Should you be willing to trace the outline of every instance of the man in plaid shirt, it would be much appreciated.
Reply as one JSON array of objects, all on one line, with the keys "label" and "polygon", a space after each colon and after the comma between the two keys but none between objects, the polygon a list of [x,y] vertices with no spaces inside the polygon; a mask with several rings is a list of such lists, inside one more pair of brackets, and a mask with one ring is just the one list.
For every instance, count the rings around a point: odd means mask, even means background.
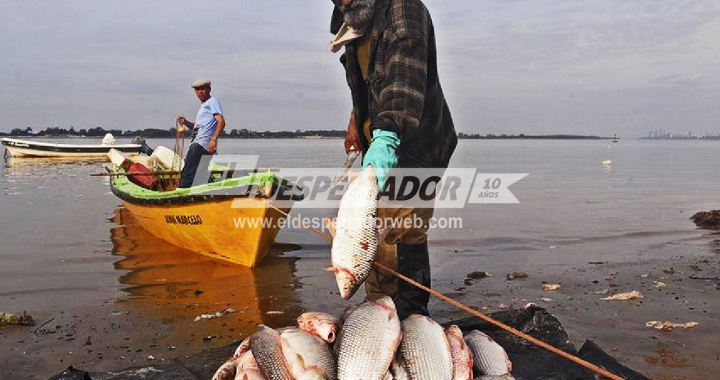
[{"label": "man in plaid shirt", "polygon": [[[344,49],[341,59],[352,95],[353,105],[345,146],[346,152],[360,150],[364,153],[363,168],[372,165],[377,174],[380,188],[384,189],[386,179],[393,168],[446,168],[457,144],[457,135],[438,77],[434,28],[428,10],[420,0],[333,0],[335,7],[330,31],[336,35],[330,47],[334,53]],[[427,238],[428,222],[433,214],[433,208],[379,208],[378,215],[382,220],[420,217],[424,222],[422,227],[394,228],[385,239],[378,252],[376,260],[429,287],[431,282]],[[387,295],[393,298],[401,319],[413,314],[429,315],[427,307],[430,295],[387,274],[374,271],[366,283],[367,298],[371,300]]]}]

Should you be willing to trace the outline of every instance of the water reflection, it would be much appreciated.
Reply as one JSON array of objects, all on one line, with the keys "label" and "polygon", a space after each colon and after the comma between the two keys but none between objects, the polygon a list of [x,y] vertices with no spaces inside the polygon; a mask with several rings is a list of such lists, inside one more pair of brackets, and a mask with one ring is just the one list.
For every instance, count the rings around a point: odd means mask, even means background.
[{"label": "water reflection", "polygon": [[109,164],[107,159],[103,157],[99,158],[70,158],[56,157],[52,158],[34,157],[5,157],[4,164],[6,171],[12,171],[6,169],[14,169],[21,172],[30,172],[46,170],[51,167],[66,166],[85,166],[92,165],[100,168],[102,164]]},{"label": "water reflection", "polygon": [[[281,257],[282,253],[300,248],[293,245],[275,244],[264,260],[254,269],[226,263],[174,246],[155,237],[138,225],[129,211],[121,207],[114,211],[113,222],[118,226],[111,229],[112,254],[126,257],[114,264],[117,270],[128,272],[119,277],[119,282],[127,286],[122,290],[130,295],[117,301],[127,305],[141,305],[141,312],[176,327],[191,326],[194,334],[218,335],[227,330],[234,331],[234,337],[254,331],[258,323],[276,327],[291,325],[302,310],[300,301],[294,291],[300,284],[296,276],[296,258]],[[230,307],[238,312],[223,317],[195,322],[195,318],[203,314],[212,314]]]}]

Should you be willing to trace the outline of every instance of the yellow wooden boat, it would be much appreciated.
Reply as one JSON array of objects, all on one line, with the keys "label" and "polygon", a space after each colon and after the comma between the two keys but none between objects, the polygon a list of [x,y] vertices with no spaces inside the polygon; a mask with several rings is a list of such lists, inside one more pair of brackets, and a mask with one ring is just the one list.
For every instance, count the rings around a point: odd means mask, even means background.
[{"label": "yellow wooden boat", "polygon": [[[294,201],[302,200],[302,194],[294,184],[279,177],[272,172],[266,172],[228,179],[190,188],[161,192],[145,189],[133,183],[124,175],[113,176],[110,183],[112,192],[122,200],[125,206],[134,216],[138,224],[155,236],[177,246],[215,258],[249,267],[253,267],[261,261],[273,243],[281,227],[280,222],[290,210]],[[276,207],[270,207],[271,199],[273,203]]]}]

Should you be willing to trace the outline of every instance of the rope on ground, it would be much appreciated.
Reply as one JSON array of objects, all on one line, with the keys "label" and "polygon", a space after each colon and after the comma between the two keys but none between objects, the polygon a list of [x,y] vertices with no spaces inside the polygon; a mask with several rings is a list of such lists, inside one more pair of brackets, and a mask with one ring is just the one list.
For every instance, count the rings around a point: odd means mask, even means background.
[{"label": "rope on ground", "polygon": [[[511,327],[446,296],[441,293],[426,287],[419,283],[379,263],[374,263],[375,268],[382,270],[395,276],[410,284],[427,292],[431,295],[490,323],[519,337],[542,348],[546,349],[601,375],[614,380],[626,380],[623,378],[615,375],[602,368],[559,349],[540,340]],[[308,229],[330,242],[333,238],[310,226],[304,226]],[[297,219],[289,214],[271,205],[269,207],[292,219]]]},{"label": "rope on ground", "polygon": [[537,339],[531,336],[502,323],[440,293],[436,291],[426,287],[419,283],[383,265],[376,262],[374,266],[401,279],[406,282],[427,292],[433,296],[442,300],[454,306],[486,321],[523,339],[548,350],[574,362],[601,375],[616,380],[626,380],[595,365]]}]

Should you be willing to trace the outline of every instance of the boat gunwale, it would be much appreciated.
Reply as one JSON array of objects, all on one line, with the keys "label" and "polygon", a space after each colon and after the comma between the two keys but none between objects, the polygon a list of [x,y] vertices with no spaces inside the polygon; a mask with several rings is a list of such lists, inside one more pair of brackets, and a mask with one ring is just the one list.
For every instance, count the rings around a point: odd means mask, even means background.
[{"label": "boat gunwale", "polygon": [[197,193],[170,195],[166,197],[142,197],[131,194],[129,191],[122,190],[121,187],[136,187],[141,190],[148,191],[152,191],[141,187],[131,182],[126,178],[126,183],[121,186],[116,185],[117,178],[110,181],[111,190],[117,197],[126,202],[138,205],[144,205],[167,206],[230,200],[240,198],[248,198],[252,196],[257,199],[287,201],[300,201],[304,199],[304,193],[293,193],[288,196],[284,195],[275,197],[280,187],[292,190],[296,189],[298,185],[288,186],[283,184],[284,180],[278,177],[273,174],[272,187],[269,195],[267,194],[264,187],[254,183],[239,185],[231,185],[221,186],[222,181],[208,187],[207,190]]},{"label": "boat gunwale", "polygon": [[[109,149],[128,149],[133,151],[135,150],[139,151],[143,146],[140,144],[123,144],[113,145],[91,144],[74,144],[52,143],[38,141],[8,138],[2,138],[0,140],[4,146],[11,147],[15,147],[27,149],[33,149],[43,151],[47,151],[47,149],[41,149],[44,148],[71,149],[80,149],[84,150],[97,149],[111,150]],[[29,146],[18,146],[10,144],[11,142],[16,143],[26,144]]]}]

